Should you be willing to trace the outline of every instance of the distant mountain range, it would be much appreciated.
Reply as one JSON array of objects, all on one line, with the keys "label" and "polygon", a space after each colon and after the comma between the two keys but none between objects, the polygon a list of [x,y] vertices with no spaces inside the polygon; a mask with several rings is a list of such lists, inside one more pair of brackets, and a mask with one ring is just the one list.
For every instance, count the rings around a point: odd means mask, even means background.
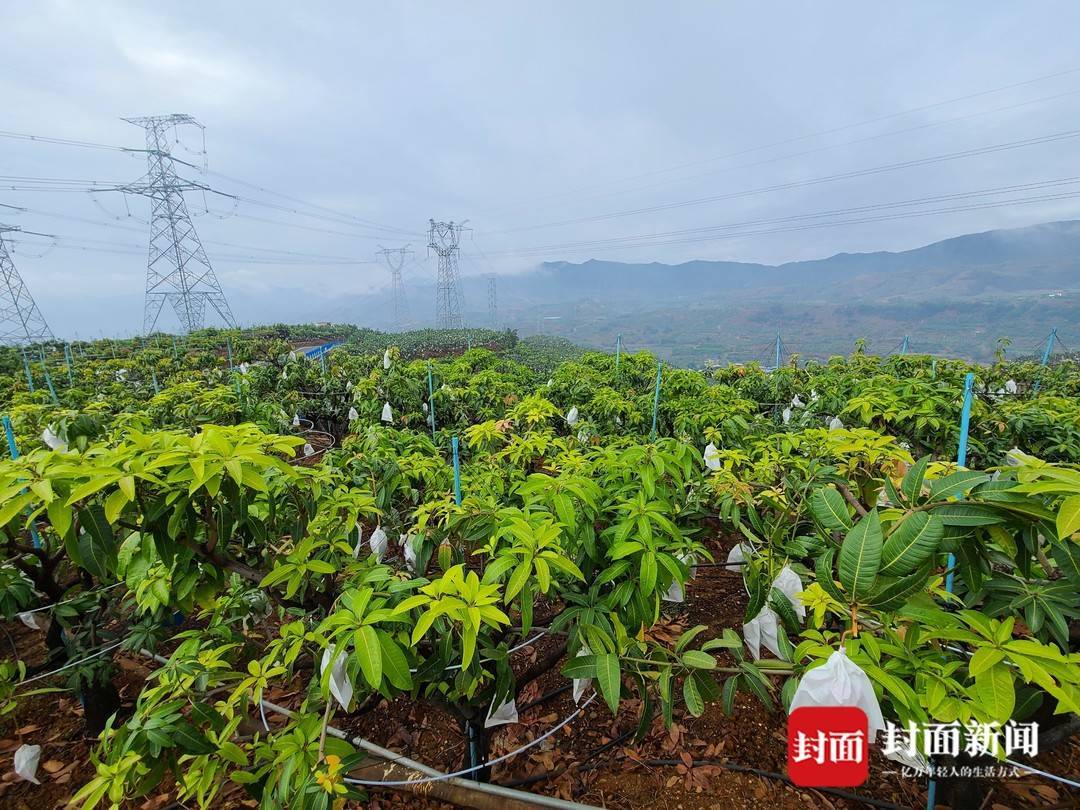
[{"label": "distant mountain range", "polygon": [[[696,260],[675,265],[597,260],[544,262],[528,272],[498,276],[498,325],[527,335],[539,332],[566,337],[586,346],[611,348],[620,333],[628,350],[650,349],[671,362],[696,366],[706,361],[771,361],[773,338],[778,327],[788,348],[810,358],[849,352],[856,338],[867,338],[873,351],[887,352],[909,333],[912,350],[986,361],[992,357],[998,337],[1012,338],[1011,354],[1026,354],[1056,325],[1066,345],[1080,345],[1080,221],[1061,221],[1026,227],[963,235],[902,252],[841,253],[827,258],[773,265],[727,261]],[[340,295],[332,284],[308,286],[305,274],[296,275],[294,290],[278,285],[245,295],[233,294],[224,283],[234,314],[243,323],[330,321],[393,328],[389,289],[358,295]],[[100,328],[100,312],[123,313],[122,320],[135,328],[143,308],[138,287],[114,290],[89,309],[60,290],[37,289],[39,303],[52,322],[92,334]],[[468,275],[462,279],[467,324],[492,327],[487,309],[487,279]],[[434,285],[406,278],[412,328],[433,325]]]},{"label": "distant mountain range", "polygon": [[[585,345],[610,348],[620,333],[628,349],[649,348],[674,363],[697,365],[710,358],[724,361],[769,360],[773,355],[768,347],[778,327],[788,348],[810,358],[850,351],[856,338],[868,338],[873,351],[886,352],[909,333],[912,350],[986,360],[992,357],[998,337],[1012,338],[1012,354],[1024,353],[1055,324],[1064,336],[1080,330],[1080,221],[1065,221],[960,236],[903,252],[841,253],[828,258],[777,265],[700,260],[675,265],[591,260],[581,263],[545,262],[532,271],[498,278],[499,321],[526,334],[541,332],[565,336]],[[462,280],[468,322],[488,327],[486,280],[475,276]],[[418,323],[431,322],[434,288],[415,284],[408,290],[413,313]],[[390,310],[388,297],[377,294],[352,303],[350,311],[370,314],[381,326]]]},{"label": "distant mountain range", "polygon": [[892,297],[936,299],[945,296],[978,296],[1080,289],[1080,221],[1065,221],[1007,230],[996,230],[961,236],[902,252],[842,253],[823,259],[787,263],[776,266],[751,263],[697,260],[676,265],[629,263],[592,260],[583,263],[545,262],[533,273],[499,284],[534,298],[572,289],[581,294],[654,299],[660,293],[667,296],[767,296],[775,300],[835,302],[838,295],[845,300]]}]

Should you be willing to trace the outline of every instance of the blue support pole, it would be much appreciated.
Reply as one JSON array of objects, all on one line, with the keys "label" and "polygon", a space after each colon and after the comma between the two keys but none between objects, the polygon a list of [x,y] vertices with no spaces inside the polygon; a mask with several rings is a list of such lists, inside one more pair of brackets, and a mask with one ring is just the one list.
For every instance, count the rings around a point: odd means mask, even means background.
[{"label": "blue support pole", "polygon": [[[973,393],[974,374],[970,372],[965,376],[964,392],[957,457],[957,463],[959,467],[965,467],[968,444],[968,438],[970,415]],[[945,586],[948,593],[953,593],[956,559],[955,554],[949,552]],[[933,810],[936,805],[936,780],[932,778],[928,781],[927,810]]]},{"label": "blue support pole", "polygon": [[[6,414],[2,416],[2,423],[9,451],[13,460],[19,458],[19,453],[15,439],[11,422]],[[34,548],[41,548],[41,540],[35,526],[31,524],[30,530]]]},{"label": "blue support pole", "polygon": [[43,368],[45,378],[51,399],[54,405],[59,405],[59,401],[51,377],[47,368],[45,356],[43,350],[39,346],[39,353]]},{"label": "blue support pole", "polygon": [[452,453],[454,480],[454,491],[455,503],[460,506],[462,501],[460,468],[459,449],[459,439],[455,435],[452,439]]},{"label": "blue support pole", "polygon": [[435,438],[436,425],[435,408],[433,398],[433,381],[431,364],[429,360],[427,372],[429,395],[428,403],[429,411],[429,419],[431,427],[433,441]]},{"label": "blue support pole", "polygon": [[907,355],[909,348],[909,336],[905,335],[902,342],[900,353],[902,355]]},{"label": "blue support pole", "polygon": [[616,374],[618,373],[620,365],[621,355],[621,349],[622,337],[620,332],[617,336],[616,345],[615,368]]},{"label": "blue support pole", "polygon": [[25,350],[20,350],[24,366],[24,370],[27,380],[30,392],[33,393],[35,389],[29,364]]},{"label": "blue support pole", "polygon": [[19,454],[14,436],[13,429],[10,419],[7,415],[2,415],[2,422],[10,455],[14,459],[18,458]]},{"label": "blue support pole", "polygon": [[[1048,337],[1047,342],[1041,361],[1041,366],[1047,366],[1049,362],[1057,335],[1057,330],[1055,326],[1051,331]],[[1041,385],[1041,380],[1036,380],[1032,390],[1037,394]]]},{"label": "blue support pole", "polygon": [[774,368],[777,370],[780,368],[782,360],[782,344],[780,330],[777,328],[775,343],[775,364]]},{"label": "blue support pole", "polygon": [[67,372],[69,380],[69,386],[73,386],[73,359],[69,343],[65,343],[64,347],[65,355],[65,359],[67,367]]},{"label": "blue support pole", "polygon": [[233,354],[231,345],[231,341],[228,335],[226,337],[226,343],[228,362],[230,371],[234,369]]},{"label": "blue support pole", "polygon": [[655,440],[657,435],[657,424],[658,412],[661,384],[661,378],[663,365],[662,361],[658,361],[657,374],[655,384],[653,410],[652,418],[651,439]]},{"label": "blue support pole", "polygon": [[156,373],[152,370],[151,372],[152,376],[152,384],[154,389],[155,395],[160,393],[160,389],[159,384],[156,377]]},{"label": "blue support pole", "polygon": [[932,375],[932,379],[936,379],[937,358],[932,360],[932,369],[931,367]]},{"label": "blue support pole", "polygon": [[[970,416],[973,394],[974,373],[970,372],[965,377],[963,400],[960,427],[960,433],[957,456],[957,467],[964,467],[966,463]],[[947,592],[953,593],[954,571],[956,560],[954,553],[949,553],[945,586]]]}]

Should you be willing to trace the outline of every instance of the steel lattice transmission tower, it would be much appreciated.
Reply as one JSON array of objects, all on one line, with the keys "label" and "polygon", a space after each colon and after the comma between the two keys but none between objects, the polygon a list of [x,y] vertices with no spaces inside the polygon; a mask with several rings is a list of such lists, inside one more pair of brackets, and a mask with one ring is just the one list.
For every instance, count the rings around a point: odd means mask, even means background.
[{"label": "steel lattice transmission tower", "polygon": [[143,329],[144,335],[153,332],[163,305],[168,301],[176,313],[184,330],[189,332],[203,328],[207,304],[213,308],[227,325],[235,327],[235,321],[213,269],[191,221],[184,198],[184,191],[205,190],[205,186],[178,177],[167,137],[167,130],[182,125],[202,126],[189,114],[163,115],[122,119],[145,129],[149,168],[144,181],[124,186],[119,190],[144,195],[151,200],[151,218]]},{"label": "steel lattice transmission tower", "polygon": [[400,248],[390,249],[381,246],[377,254],[383,258],[391,273],[393,308],[395,326],[399,329],[403,329],[411,317],[402,276],[402,270],[407,260],[407,256],[413,254],[408,245]]},{"label": "steel lattice transmission tower", "polygon": [[54,339],[53,335],[22,278],[15,266],[3,237],[5,233],[21,231],[19,227],[0,225],[0,345],[16,345]]},{"label": "steel lattice transmission tower", "polygon": [[436,290],[436,329],[463,329],[463,301],[458,270],[458,262],[460,233],[465,223],[437,222],[431,219],[429,230],[429,249],[435,251],[438,256],[438,264]]},{"label": "steel lattice transmission tower", "polygon": [[497,281],[497,277],[493,274],[486,275],[487,281],[488,314],[490,325],[492,329],[498,329]]}]

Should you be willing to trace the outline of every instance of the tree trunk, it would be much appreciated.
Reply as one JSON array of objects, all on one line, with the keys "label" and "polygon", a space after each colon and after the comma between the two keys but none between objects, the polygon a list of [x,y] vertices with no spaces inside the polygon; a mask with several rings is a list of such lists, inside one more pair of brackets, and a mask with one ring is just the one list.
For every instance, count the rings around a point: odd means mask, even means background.
[{"label": "tree trunk", "polygon": [[104,684],[91,683],[83,686],[79,694],[84,710],[84,716],[87,732],[92,735],[96,736],[104,730],[107,721],[120,707],[121,703],[118,691],[111,680],[107,680]]}]

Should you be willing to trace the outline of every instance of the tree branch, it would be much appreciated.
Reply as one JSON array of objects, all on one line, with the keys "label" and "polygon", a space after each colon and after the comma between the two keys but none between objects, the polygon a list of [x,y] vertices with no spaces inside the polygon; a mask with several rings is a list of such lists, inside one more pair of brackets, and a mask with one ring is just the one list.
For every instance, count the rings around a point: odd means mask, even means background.
[{"label": "tree branch", "polygon": [[864,517],[868,515],[868,511],[866,509],[853,494],[847,486],[843,484],[837,483],[836,486],[838,490],[849,504],[853,506],[858,514]]}]

